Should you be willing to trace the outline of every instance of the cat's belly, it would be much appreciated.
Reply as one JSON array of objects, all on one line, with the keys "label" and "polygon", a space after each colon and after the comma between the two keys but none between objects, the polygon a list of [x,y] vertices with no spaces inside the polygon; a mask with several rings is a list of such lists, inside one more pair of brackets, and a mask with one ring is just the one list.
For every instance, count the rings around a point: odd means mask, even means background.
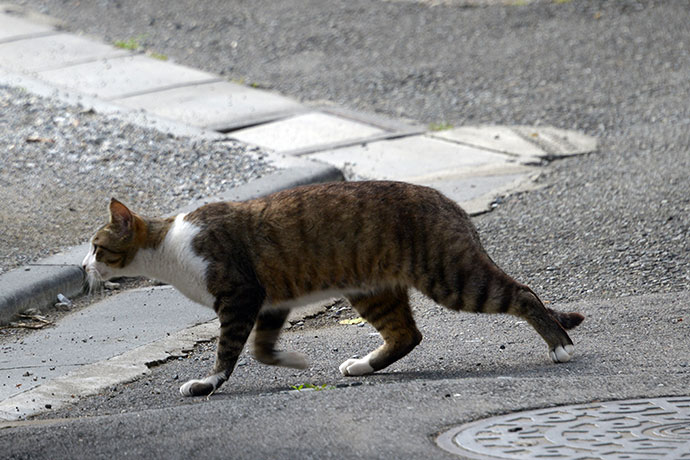
[{"label": "cat's belly", "polygon": [[303,296],[285,301],[275,302],[268,300],[262,305],[262,309],[290,309],[310,304],[338,298],[351,294],[359,293],[362,291],[357,289],[347,290],[343,290],[333,289],[313,292]]},{"label": "cat's belly", "polygon": [[215,302],[215,298],[206,288],[201,286],[197,284],[186,285],[184,284],[178,283],[173,286],[186,297],[193,301],[209,308],[213,308]]}]

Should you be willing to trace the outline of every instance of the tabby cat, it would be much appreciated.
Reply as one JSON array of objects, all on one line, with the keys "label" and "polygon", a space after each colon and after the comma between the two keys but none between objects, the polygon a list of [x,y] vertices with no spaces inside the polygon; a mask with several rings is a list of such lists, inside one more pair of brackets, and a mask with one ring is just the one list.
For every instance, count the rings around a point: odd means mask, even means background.
[{"label": "tabby cat", "polygon": [[308,363],[302,354],[275,349],[276,342],[291,307],[343,294],[362,317],[379,331],[385,343],[361,359],[348,359],[338,367],[344,376],[356,376],[379,371],[409,353],[422,339],[409,306],[408,289],[414,287],[441,305],[457,311],[512,314],[525,319],[546,341],[553,362],[568,362],[575,349],[565,330],[575,327],[585,318],[578,313],[562,313],[546,308],[531,289],[508,276],[486,255],[469,217],[457,204],[431,188],[396,182],[343,182],[300,187],[245,202],[221,202],[204,205],[194,211],[168,218],[145,218],[134,213],[117,200],[111,199],[109,222],[96,232],[83,265],[92,283],[123,276],[144,276],[170,283],[190,299],[214,309],[221,323],[214,372],[204,379],[187,381],[179,390],[185,396],[210,395],[228,379],[252,328],[256,328],[252,352],[261,363],[306,369]]}]

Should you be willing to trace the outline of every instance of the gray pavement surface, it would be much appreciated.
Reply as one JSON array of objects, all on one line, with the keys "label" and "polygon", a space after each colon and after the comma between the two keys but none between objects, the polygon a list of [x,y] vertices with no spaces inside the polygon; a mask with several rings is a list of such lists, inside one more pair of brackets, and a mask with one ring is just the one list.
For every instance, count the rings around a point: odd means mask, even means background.
[{"label": "gray pavement surface", "polygon": [[[310,355],[314,366],[299,372],[256,365],[249,356],[219,393],[208,399],[180,399],[176,392],[179,384],[211,367],[213,346],[201,344],[185,357],[154,367],[148,376],[42,416],[70,419],[37,420],[0,431],[9,458],[66,458],[111,456],[114,450],[133,456],[183,457],[192,452],[215,458],[373,458],[410,457],[456,458],[435,446],[435,436],[456,424],[510,411],[606,399],[686,395],[689,387],[688,352],[690,144],[688,3],[682,2],[607,2],[594,0],[524,6],[464,8],[403,2],[333,2],[320,9],[308,2],[213,3],[177,2],[57,3],[23,2],[63,19],[68,30],[83,30],[109,41],[137,38],[145,49],[171,56],[177,62],[266,87],[306,102],[324,98],[348,107],[427,123],[548,125],[580,129],[599,138],[598,155],[561,160],[542,171],[537,190],[498,201],[494,212],[474,219],[489,253],[505,270],[530,285],[555,308],[580,310],[589,318],[572,334],[579,351],[574,362],[551,366],[535,333],[511,318],[456,316],[416,297],[414,306],[425,340],[416,351],[381,374],[355,380],[340,378],[336,367],[344,358],[367,351],[377,343],[368,326],[340,326],[332,311],[287,331],[285,341]],[[307,383],[346,386],[332,390],[290,393],[284,390]]]},{"label": "gray pavement surface", "polygon": [[[229,382],[210,398],[182,398],[177,391],[180,383],[212,367],[214,346],[202,344],[187,358],[176,359],[151,369],[150,374],[132,383],[109,387],[100,394],[12,429],[0,430],[0,442],[7,447],[4,455],[11,458],[105,458],[117,451],[119,457],[187,458],[191,455],[218,458],[457,458],[435,446],[435,436],[459,423],[524,409],[602,400],[687,394],[690,377],[689,309],[690,292],[576,302],[556,305],[561,310],[580,310],[588,318],[572,335],[577,347],[576,360],[558,366],[549,361],[544,344],[529,326],[511,317],[460,314],[440,308],[415,295],[414,310],[424,340],[411,354],[380,373],[365,377],[345,378],[336,370],[340,362],[352,355],[364,353],[379,343],[370,326],[339,325],[339,317],[328,313],[319,327],[311,327],[310,320],[285,332],[283,346],[306,353],[311,361],[311,368],[301,371],[259,365],[247,354]],[[318,391],[289,392],[292,387],[308,383],[337,388]]]}]

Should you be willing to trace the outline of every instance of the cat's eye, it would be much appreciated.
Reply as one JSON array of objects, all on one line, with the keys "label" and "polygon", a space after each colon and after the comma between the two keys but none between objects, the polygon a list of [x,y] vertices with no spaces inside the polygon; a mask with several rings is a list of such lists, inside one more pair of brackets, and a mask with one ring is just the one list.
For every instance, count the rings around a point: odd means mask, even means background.
[{"label": "cat's eye", "polygon": [[119,264],[122,260],[125,254],[124,252],[112,250],[101,245],[94,244],[94,248],[96,260],[100,262],[103,262],[109,265],[115,265]]},{"label": "cat's eye", "polygon": [[99,245],[94,244],[94,249],[97,253],[99,249],[107,254],[122,255],[126,254],[125,253],[124,251],[118,251]]}]

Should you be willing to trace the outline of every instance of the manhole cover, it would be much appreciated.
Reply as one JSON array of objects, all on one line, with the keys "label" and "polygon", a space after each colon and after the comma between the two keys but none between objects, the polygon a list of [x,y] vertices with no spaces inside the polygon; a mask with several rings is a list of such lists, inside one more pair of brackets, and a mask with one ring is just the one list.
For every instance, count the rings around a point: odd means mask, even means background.
[{"label": "manhole cover", "polygon": [[437,438],[438,445],[449,452],[473,459],[573,459],[582,460],[605,459],[647,460],[652,459],[690,459],[690,397],[663,398],[617,401],[551,408],[515,413],[481,420],[453,428]]}]

